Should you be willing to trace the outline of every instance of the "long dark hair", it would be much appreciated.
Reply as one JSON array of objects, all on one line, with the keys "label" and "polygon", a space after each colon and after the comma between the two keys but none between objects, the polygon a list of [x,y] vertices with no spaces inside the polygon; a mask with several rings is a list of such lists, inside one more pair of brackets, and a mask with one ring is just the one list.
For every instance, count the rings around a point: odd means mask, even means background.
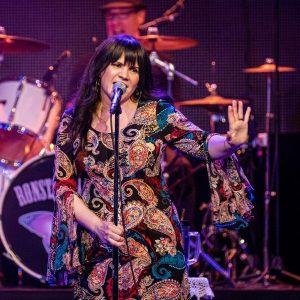
[{"label": "long dark hair", "polygon": [[108,65],[117,61],[124,52],[125,58],[125,62],[131,66],[134,66],[136,61],[139,67],[139,80],[137,88],[133,95],[135,98],[135,94],[139,94],[139,100],[148,100],[152,98],[151,92],[152,90],[152,77],[150,60],[146,51],[136,39],[129,35],[119,35],[117,36],[111,37],[102,42],[96,49],[94,54],[90,60],[84,72],[79,89],[76,96],[76,101],[72,120],[70,124],[70,128],[71,137],[73,140],[79,136],[83,145],[85,142],[87,133],[92,123],[93,114],[96,110],[97,106],[101,100],[100,92],[101,88],[101,81],[100,74],[106,69]]}]

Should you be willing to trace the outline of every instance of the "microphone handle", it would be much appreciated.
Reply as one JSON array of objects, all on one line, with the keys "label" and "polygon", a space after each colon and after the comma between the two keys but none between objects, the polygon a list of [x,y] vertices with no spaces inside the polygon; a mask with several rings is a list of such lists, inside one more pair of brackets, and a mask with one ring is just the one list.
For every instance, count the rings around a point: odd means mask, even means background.
[{"label": "microphone handle", "polygon": [[119,105],[120,100],[122,95],[123,95],[123,90],[119,88],[117,88],[114,92],[113,96],[111,100],[111,105],[110,112],[111,114],[115,114]]}]

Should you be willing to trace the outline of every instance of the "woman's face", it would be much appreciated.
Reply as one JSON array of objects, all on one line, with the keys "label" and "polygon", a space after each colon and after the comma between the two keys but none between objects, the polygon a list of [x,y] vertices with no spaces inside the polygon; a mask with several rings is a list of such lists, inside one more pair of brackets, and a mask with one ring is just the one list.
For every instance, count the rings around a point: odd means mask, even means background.
[{"label": "woman's face", "polygon": [[136,61],[135,66],[130,66],[127,64],[125,64],[125,57],[124,52],[116,62],[109,64],[102,74],[101,81],[101,97],[102,101],[110,101],[113,91],[113,84],[120,81],[124,83],[127,87],[126,92],[122,95],[121,102],[124,102],[128,100],[134,92],[138,84],[139,80],[139,67]]}]

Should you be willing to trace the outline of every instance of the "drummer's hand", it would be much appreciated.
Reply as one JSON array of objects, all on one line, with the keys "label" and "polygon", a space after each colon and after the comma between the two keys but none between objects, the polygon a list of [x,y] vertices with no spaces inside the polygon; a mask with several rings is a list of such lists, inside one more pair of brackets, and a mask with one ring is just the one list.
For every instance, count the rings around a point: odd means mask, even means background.
[{"label": "drummer's hand", "polygon": [[96,225],[95,232],[100,239],[104,244],[109,244],[113,246],[119,247],[125,245],[124,233],[123,226],[119,224],[117,227],[113,222],[105,221],[103,221],[99,219],[99,221]]},{"label": "drummer's hand", "polygon": [[228,108],[228,112],[229,130],[227,133],[230,145],[234,146],[238,146],[248,141],[248,124],[250,116],[251,110],[250,106],[249,108],[248,106],[245,115],[243,113],[243,104],[242,100],[237,102],[238,101],[232,101],[232,107],[231,104]]}]

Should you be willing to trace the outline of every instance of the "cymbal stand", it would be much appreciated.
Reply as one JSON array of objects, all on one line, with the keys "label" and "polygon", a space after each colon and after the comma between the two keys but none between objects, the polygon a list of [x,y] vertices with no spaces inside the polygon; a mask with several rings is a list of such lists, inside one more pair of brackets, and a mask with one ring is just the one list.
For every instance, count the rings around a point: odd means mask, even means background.
[{"label": "cymbal stand", "polygon": [[[271,88],[272,86],[271,73],[267,73],[267,83],[266,112],[265,119],[266,123],[265,124],[266,146],[265,170],[265,182],[264,205],[264,227],[263,250],[263,264],[265,275],[266,275],[270,268],[269,247],[269,235],[270,203],[271,199],[270,182],[270,154],[271,156],[270,149],[270,123],[274,116],[271,112]],[[266,276],[264,276],[263,282],[265,286],[268,284]]]},{"label": "cymbal stand", "polygon": [[[210,123],[210,131],[214,133],[215,131],[216,133],[216,126],[217,122],[226,123],[226,119],[222,113],[221,112],[222,106],[220,106],[217,111],[209,111]],[[218,95],[217,90],[217,84],[214,83],[210,84],[208,82],[206,83],[205,84],[205,88],[206,87],[211,96],[216,96]]]},{"label": "cymbal stand", "polygon": [[198,86],[198,82],[197,81],[182,73],[176,70],[174,65],[173,64],[166,61],[161,60],[156,50],[155,44],[159,35],[159,32],[157,27],[148,27],[147,34],[149,35],[153,35],[153,37],[150,41],[152,45],[151,47],[151,51],[149,55],[149,58],[152,65],[155,66],[159,67],[167,76],[168,86],[167,90],[168,96],[172,97],[172,88],[175,75],[190,83],[195,86]]},{"label": "cymbal stand", "polygon": [[[4,55],[2,50],[1,49],[0,47],[0,66],[1,68],[2,63],[4,60]],[[0,26],[0,34],[6,34],[5,28],[2,26]]]}]

